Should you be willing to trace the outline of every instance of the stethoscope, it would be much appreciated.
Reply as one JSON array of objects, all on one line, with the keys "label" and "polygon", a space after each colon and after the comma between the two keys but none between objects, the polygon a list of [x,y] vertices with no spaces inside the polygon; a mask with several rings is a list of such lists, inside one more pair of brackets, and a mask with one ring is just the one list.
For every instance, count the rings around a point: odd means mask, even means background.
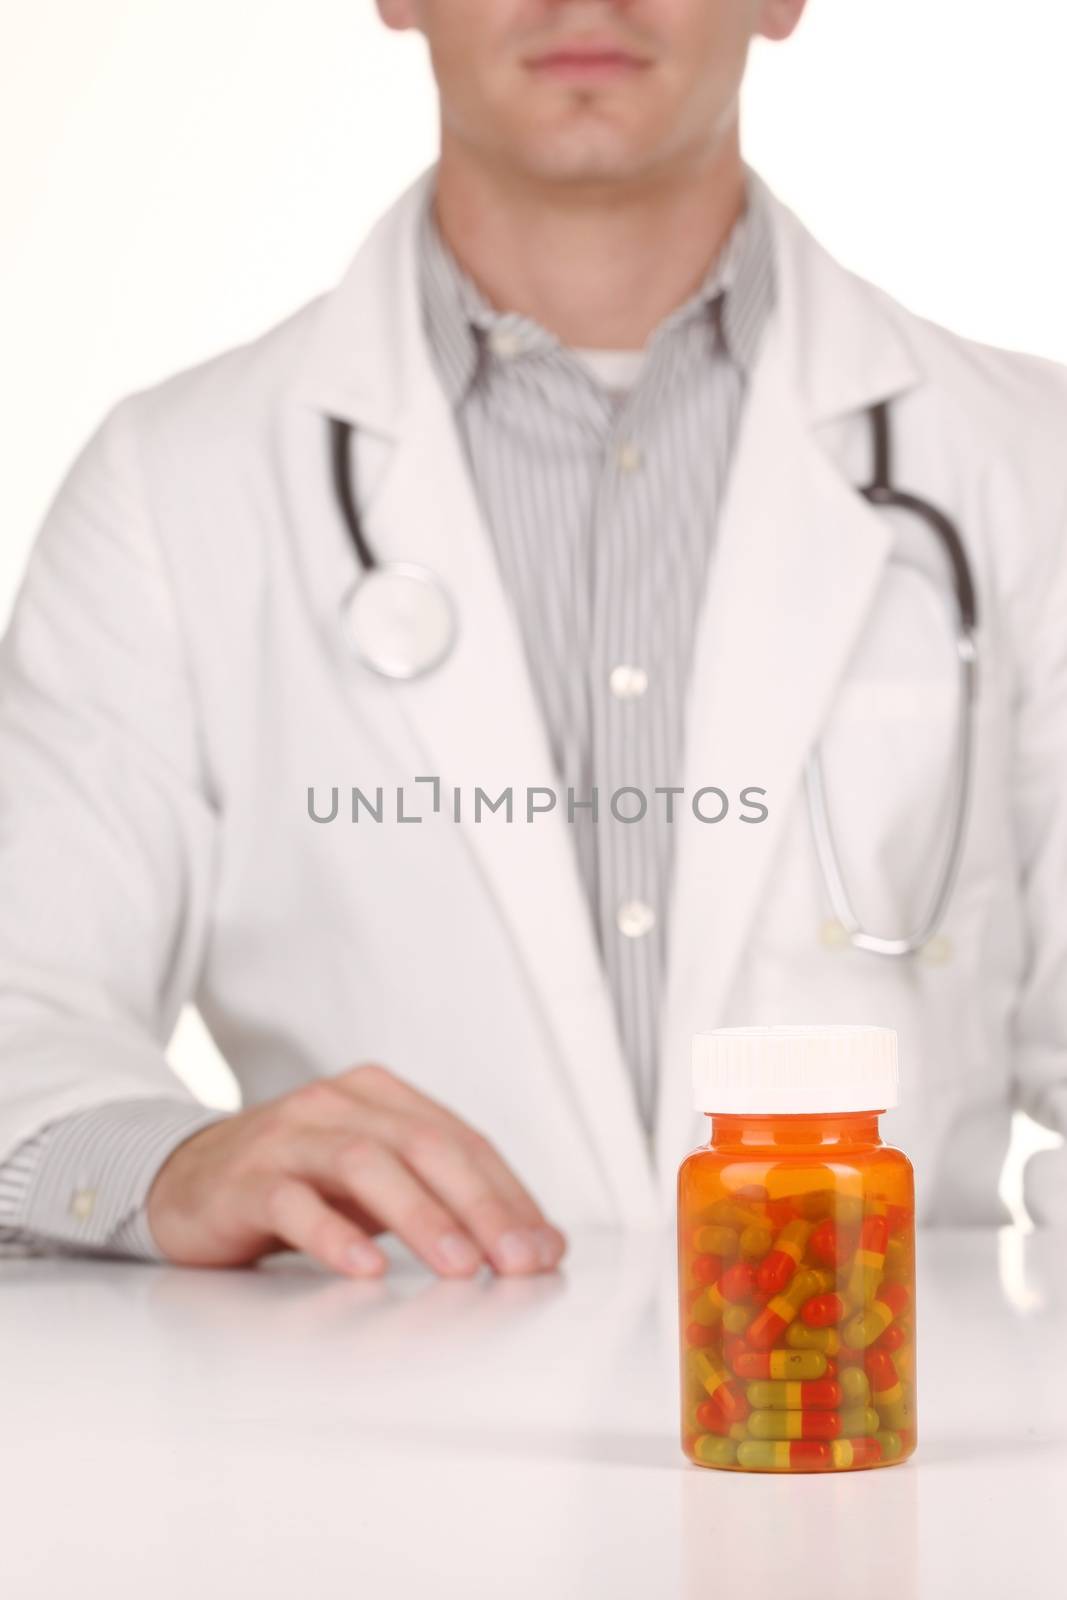
[{"label": "stethoscope", "polygon": [[[940,926],[955,883],[963,847],[971,787],[974,708],[977,696],[977,602],[972,572],[959,532],[947,515],[922,497],[894,488],[891,481],[891,443],[888,404],[884,401],[869,408],[873,442],[873,480],[859,491],[872,506],[898,510],[916,517],[933,533],[950,561],[956,605],[955,640],[959,678],[959,711],[952,783],[952,824],[943,862],[934,882],[926,912],[911,932],[898,938],[875,934],[863,928],[845,883],[831,822],[819,750],[809,756],[805,772],[806,798],[817,859],[833,914],[843,939],[859,950],[887,956],[910,956],[926,947]],[[359,574],[343,605],[348,640],[356,657],[368,670],[393,681],[413,681],[440,666],[453,651],[458,633],[458,614],[451,596],[433,572],[419,564],[395,561],[379,562],[366,539],[357,503],[350,422],[329,418],[333,488],[359,563]]]}]

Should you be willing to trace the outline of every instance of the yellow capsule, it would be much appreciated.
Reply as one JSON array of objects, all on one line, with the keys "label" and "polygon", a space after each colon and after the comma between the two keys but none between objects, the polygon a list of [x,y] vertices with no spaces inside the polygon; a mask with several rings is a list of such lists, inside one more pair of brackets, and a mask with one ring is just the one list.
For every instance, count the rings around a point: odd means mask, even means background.
[{"label": "yellow capsule", "polygon": [[880,1424],[878,1413],[869,1406],[855,1406],[842,1410],[841,1415],[841,1434],[845,1437],[853,1437],[873,1435],[878,1431]]},{"label": "yellow capsule", "polygon": [[694,1302],[690,1310],[690,1317],[702,1326],[710,1327],[719,1322],[728,1303],[716,1283],[707,1286]]},{"label": "yellow capsule", "polygon": [[749,1435],[746,1422],[738,1422],[731,1425],[729,1429],[729,1436],[734,1442],[739,1443],[747,1439]]},{"label": "yellow capsule", "polygon": [[882,1427],[896,1432],[912,1428],[915,1422],[914,1409],[903,1388],[898,1396],[894,1391],[902,1386],[896,1385],[893,1390],[875,1396],[878,1416]]},{"label": "yellow capsule", "polygon": [[690,1352],[692,1369],[696,1378],[710,1397],[714,1397],[716,1391],[730,1380],[730,1375],[721,1360],[706,1349],[697,1349]]},{"label": "yellow capsule", "polygon": [[866,1373],[860,1366],[845,1366],[840,1371],[838,1380],[844,1397],[851,1405],[865,1407],[869,1404],[871,1395],[870,1383]]},{"label": "yellow capsule", "polygon": [[746,1305],[731,1304],[726,1307],[722,1315],[723,1325],[726,1331],[736,1336],[744,1333],[753,1317],[754,1309]]},{"label": "yellow capsule", "polygon": [[739,1240],[740,1255],[748,1261],[758,1261],[766,1255],[773,1242],[773,1233],[768,1226],[757,1224],[752,1224],[742,1230]]},{"label": "yellow capsule", "polygon": [[696,1439],[693,1446],[693,1452],[698,1461],[708,1465],[721,1466],[733,1464],[737,1457],[737,1445],[732,1439],[712,1434],[704,1434]]},{"label": "yellow capsule", "polygon": [[726,1258],[731,1258],[737,1253],[739,1241],[737,1233],[733,1228],[720,1225],[707,1225],[697,1229],[694,1236],[694,1245],[697,1252],[714,1254]]},{"label": "yellow capsule", "polygon": [[902,1452],[902,1442],[898,1432],[887,1430],[879,1430],[874,1436],[882,1448],[882,1460],[889,1461],[896,1459]]},{"label": "yellow capsule", "polygon": [[713,1203],[708,1214],[713,1222],[726,1225],[739,1230],[749,1226],[765,1226],[766,1222],[762,1212],[758,1207],[722,1197]]},{"label": "yellow capsule", "polygon": [[840,1336],[835,1328],[810,1328],[801,1322],[793,1321],[786,1330],[785,1341],[788,1346],[795,1349],[811,1349],[818,1350],[829,1357],[834,1357],[840,1349]]}]

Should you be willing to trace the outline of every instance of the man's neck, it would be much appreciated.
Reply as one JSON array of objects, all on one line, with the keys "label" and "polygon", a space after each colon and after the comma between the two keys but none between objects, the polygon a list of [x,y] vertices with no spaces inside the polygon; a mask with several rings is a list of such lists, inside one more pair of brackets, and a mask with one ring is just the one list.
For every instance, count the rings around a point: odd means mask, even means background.
[{"label": "man's neck", "polygon": [[698,170],[627,185],[571,186],[538,181],[484,165],[446,139],[442,145],[435,198],[436,219],[448,247],[495,308],[525,314],[555,334],[564,344],[591,349],[639,349],[666,316],[696,292],[744,207],[745,175],[735,132]]}]

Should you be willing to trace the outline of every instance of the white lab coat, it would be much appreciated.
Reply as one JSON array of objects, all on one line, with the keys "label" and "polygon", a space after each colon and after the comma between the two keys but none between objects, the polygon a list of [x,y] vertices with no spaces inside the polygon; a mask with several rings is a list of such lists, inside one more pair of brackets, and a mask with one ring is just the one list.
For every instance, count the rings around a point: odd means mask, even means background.
[{"label": "white lab coat", "polygon": [[[1058,368],[970,345],[912,316],[832,261],[781,205],[772,206],[781,294],[753,379],[698,630],[687,710],[686,789],[765,787],[770,818],[759,826],[678,819],[658,1112],[651,1140],[639,1125],[566,820],[454,822],[415,776],[437,775],[466,795],[558,783],[518,631],[422,334],[413,266],[413,222],[428,173],[380,220],[339,287],[258,340],[117,405],[71,471],[36,543],[4,652],[0,699],[0,1156],[54,1117],[109,1099],[181,1093],[163,1053],[182,1003],[193,997],[250,1101],[362,1061],[381,1060],[486,1131],[559,1222],[658,1224],[670,1215],[678,1160],[704,1136],[689,1101],[690,1035],[709,1026],[779,1021],[887,1023],[900,1031],[904,1103],[885,1129],[914,1158],[924,1219],[978,1221],[1002,1216],[995,1190],[1012,1103],[1067,1123],[1067,608],[1065,378]],[[928,891],[950,772],[956,690],[950,613],[919,569],[937,550],[854,491],[870,464],[866,406],[891,398],[896,478],[957,518],[979,583],[981,668],[975,782],[961,874],[938,944],[924,957],[895,961],[832,945],[801,789],[803,762],[820,739],[849,883],[869,925],[893,933],[916,919]],[[436,673],[407,685],[381,681],[351,658],[339,618],[355,559],[329,485],[326,414],[355,423],[362,516],[377,555],[426,563],[452,591],[462,617],[458,649]],[[351,786],[404,793],[417,825],[345,821]],[[309,820],[308,786],[321,809],[341,789],[337,822]]]}]

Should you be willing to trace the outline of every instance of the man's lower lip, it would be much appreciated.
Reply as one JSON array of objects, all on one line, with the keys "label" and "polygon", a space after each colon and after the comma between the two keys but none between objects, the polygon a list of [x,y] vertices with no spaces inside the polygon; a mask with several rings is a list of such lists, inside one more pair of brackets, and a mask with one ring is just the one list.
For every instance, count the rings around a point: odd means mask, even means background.
[{"label": "man's lower lip", "polygon": [[629,75],[641,69],[647,64],[636,58],[623,55],[607,54],[602,56],[595,55],[583,56],[558,55],[541,58],[530,63],[530,68],[539,75],[572,81],[602,80]]}]

